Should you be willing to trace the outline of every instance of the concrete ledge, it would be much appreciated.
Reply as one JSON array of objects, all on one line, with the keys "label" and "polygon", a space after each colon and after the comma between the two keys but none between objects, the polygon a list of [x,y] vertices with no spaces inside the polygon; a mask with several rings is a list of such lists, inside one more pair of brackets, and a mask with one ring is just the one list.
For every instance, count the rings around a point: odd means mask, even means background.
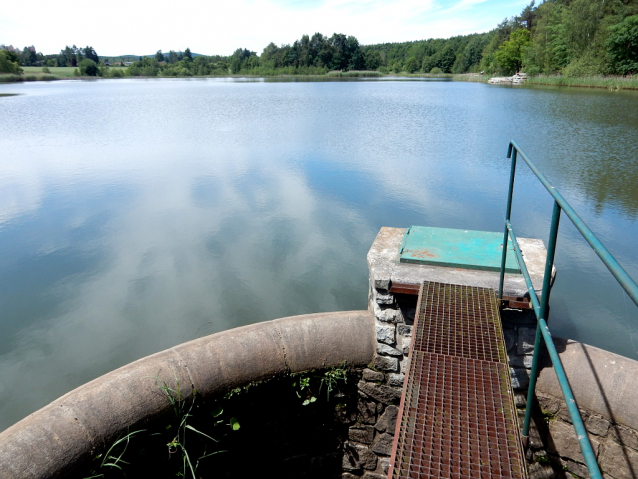
[{"label": "concrete ledge", "polygon": [[279,319],[234,329],[194,340],[141,359],[109,373],[74,390],[0,433],[0,478],[58,478],[70,471],[76,463],[88,460],[96,449],[113,442],[121,433],[169,412],[170,405],[165,396],[157,387],[154,378],[159,377],[173,388],[179,380],[184,397],[190,397],[192,384],[203,397],[224,393],[233,388],[289,372],[296,372],[340,365],[362,366],[372,362],[376,347],[373,316],[366,311],[312,314]]},{"label": "concrete ledge", "polygon": [[[633,360],[589,345],[569,340],[556,340],[557,348],[576,400],[579,407],[586,408],[614,421],[638,430],[638,407],[636,407],[638,395],[638,361]],[[554,369],[548,366],[540,373],[537,384],[537,391],[559,398],[563,398]]]},{"label": "concrete ledge", "polygon": [[[371,287],[380,290],[388,291],[393,283],[405,285],[419,285],[425,280],[445,283],[484,287],[498,290],[500,274],[497,272],[428,265],[423,265],[399,262],[399,251],[406,229],[398,228],[382,227],[367,255],[367,260],[370,272]],[[542,290],[546,250],[542,241],[537,239],[517,238],[535,290],[540,297]],[[518,274],[505,274],[503,295],[515,297],[524,297],[527,293],[527,288],[523,276]],[[556,273],[555,267],[552,271],[552,282]]]}]

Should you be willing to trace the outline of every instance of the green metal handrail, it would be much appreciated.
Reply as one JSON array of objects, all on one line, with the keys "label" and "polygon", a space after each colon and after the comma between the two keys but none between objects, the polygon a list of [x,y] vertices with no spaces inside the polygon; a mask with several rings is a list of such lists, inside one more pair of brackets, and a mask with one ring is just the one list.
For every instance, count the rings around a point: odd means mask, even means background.
[{"label": "green metal handrail", "polygon": [[[498,296],[502,300],[503,287],[508,245],[508,239],[511,239],[519,265],[523,274],[533,308],[537,318],[537,326],[525,415],[522,436],[528,438],[535,391],[536,381],[538,374],[541,339],[543,340],[547,348],[572,420],[585,461],[592,479],[603,479],[560,358],[557,352],[547,325],[549,299],[551,290],[551,280],[561,211],[565,213],[637,306],[638,304],[638,284],[631,278],[562,196],[540,171],[515,142],[511,141],[508,148],[507,158],[511,158],[511,167],[503,246]],[[537,296],[510,221],[517,159],[519,154],[555,200],[552,216],[540,303]]]}]

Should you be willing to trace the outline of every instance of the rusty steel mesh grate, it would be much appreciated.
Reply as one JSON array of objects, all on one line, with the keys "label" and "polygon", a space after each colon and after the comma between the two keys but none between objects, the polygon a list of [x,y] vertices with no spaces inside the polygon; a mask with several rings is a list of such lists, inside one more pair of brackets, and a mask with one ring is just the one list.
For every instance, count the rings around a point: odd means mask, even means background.
[{"label": "rusty steel mesh grate", "polygon": [[496,361],[508,364],[504,346],[502,328],[498,311],[497,299],[492,289],[439,283],[425,282],[423,288],[417,312],[420,323],[413,333],[414,350],[443,354],[481,360]]},{"label": "rusty steel mesh grate", "polygon": [[[511,394],[511,382],[494,291],[488,289],[432,283],[424,283],[418,307],[410,354],[408,374],[404,387],[391,464],[391,479],[443,478],[456,479],[467,478],[527,478],[519,435],[516,411]],[[471,334],[479,334],[480,339],[472,338]],[[484,348],[480,342],[491,342]]]}]

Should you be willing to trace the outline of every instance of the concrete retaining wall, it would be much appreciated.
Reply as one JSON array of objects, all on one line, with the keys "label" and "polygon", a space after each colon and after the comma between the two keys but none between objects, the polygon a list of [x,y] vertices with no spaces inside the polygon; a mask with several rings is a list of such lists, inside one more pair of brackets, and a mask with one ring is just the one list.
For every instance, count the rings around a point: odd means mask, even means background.
[{"label": "concrete retaining wall", "polygon": [[184,397],[190,396],[192,386],[204,397],[218,395],[248,383],[284,374],[340,365],[345,361],[348,366],[362,366],[371,363],[375,353],[374,318],[366,310],[306,315],[279,319],[230,330],[188,342],[129,364],[80,387],[39,410],[0,434],[0,478],[49,478],[62,476],[76,464],[88,460],[95,451],[111,443],[122,433],[169,412],[170,404],[156,385],[154,378],[159,377],[173,388],[179,380]]},{"label": "concrete retaining wall", "polygon": [[[601,349],[578,342],[557,339],[555,342],[600,467],[605,478],[624,479],[638,478],[638,362]],[[539,474],[531,477],[548,477],[546,465],[544,474],[539,464],[550,463],[557,472],[563,469],[584,478],[589,477],[573,426],[554,371],[552,367],[545,367],[539,376],[536,389],[541,411],[534,418],[536,429],[530,436],[530,459],[548,458],[531,466],[532,472],[536,470]]]}]

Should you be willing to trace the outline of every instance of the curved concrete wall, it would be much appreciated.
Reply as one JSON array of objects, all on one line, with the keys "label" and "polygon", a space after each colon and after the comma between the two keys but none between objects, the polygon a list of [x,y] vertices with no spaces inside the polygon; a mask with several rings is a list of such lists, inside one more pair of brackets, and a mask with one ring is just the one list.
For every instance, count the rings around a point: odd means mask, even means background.
[{"label": "curved concrete wall", "polygon": [[288,372],[297,372],[339,365],[345,361],[349,366],[369,365],[375,353],[374,318],[368,311],[354,311],[305,315],[280,319],[229,330],[188,342],[144,358],[111,372],[72,391],[14,425],[0,434],[0,478],[47,478],[61,476],[77,463],[89,459],[95,450],[113,442],[122,432],[168,412],[170,405],[163,392],[158,389],[153,378],[158,376],[173,388],[178,380],[185,397],[190,396],[192,384],[203,397],[225,392],[253,381],[266,379]]},{"label": "curved concrete wall", "polygon": [[[579,342],[557,338],[555,342],[576,401],[579,406],[590,410],[633,429],[638,429],[638,361]],[[537,391],[563,399],[562,393],[554,369],[549,367],[542,370],[537,381]]]}]

